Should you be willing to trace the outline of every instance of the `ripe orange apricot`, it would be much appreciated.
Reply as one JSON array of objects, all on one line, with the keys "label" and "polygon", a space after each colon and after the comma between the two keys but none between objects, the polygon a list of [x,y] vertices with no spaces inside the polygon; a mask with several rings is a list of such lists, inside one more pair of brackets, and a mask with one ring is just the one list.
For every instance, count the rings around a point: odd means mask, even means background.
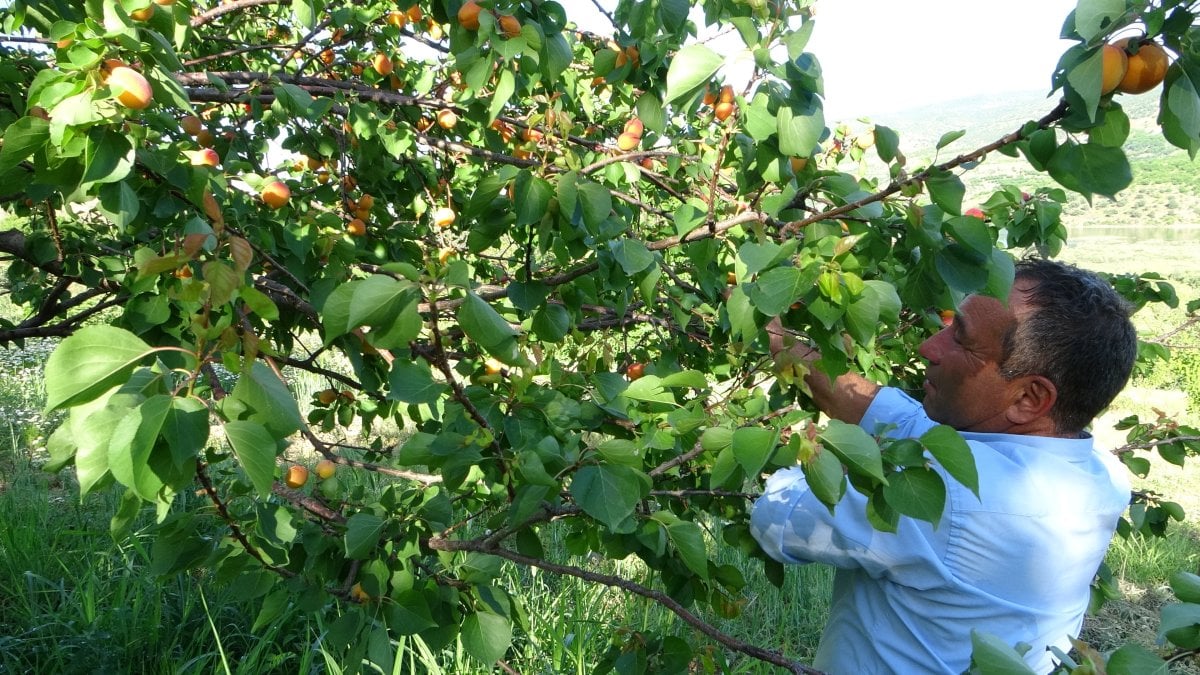
[{"label": "ripe orange apricot", "polygon": [[1102,49],[1102,79],[1101,94],[1106,95],[1117,89],[1128,70],[1128,56],[1124,49],[1113,44],[1105,44]]},{"label": "ripe orange apricot", "polygon": [[183,131],[190,136],[195,137],[203,128],[203,123],[200,118],[194,115],[186,115],[180,119],[180,126]]},{"label": "ripe orange apricot", "polygon": [[296,489],[303,487],[307,481],[308,477],[308,469],[301,465],[291,465],[288,469],[285,476],[285,483],[289,488]]},{"label": "ripe orange apricot", "polygon": [[458,119],[455,111],[444,109],[437,113],[437,123],[444,129],[452,129],[457,123]]},{"label": "ripe orange apricot", "polygon": [[634,363],[627,366],[626,375],[629,380],[637,380],[644,376],[645,365],[641,363]]},{"label": "ripe orange apricot", "polygon": [[315,466],[315,471],[322,480],[332,477],[336,471],[336,465],[332,460],[326,459],[321,459]]},{"label": "ripe orange apricot", "polygon": [[732,103],[734,100],[734,92],[731,85],[724,85],[721,89],[718,98],[720,102]]},{"label": "ripe orange apricot", "polygon": [[118,101],[123,105],[132,109],[143,109],[149,106],[153,99],[152,91],[146,78],[138,72],[124,65],[113,67],[107,79],[108,86],[112,88]]},{"label": "ripe orange apricot", "polygon": [[637,148],[640,141],[639,136],[626,132],[619,135],[617,141],[617,146],[620,151],[625,152],[629,152]]},{"label": "ripe orange apricot", "polygon": [[447,207],[440,207],[433,212],[433,221],[436,226],[442,228],[448,228],[454,223],[456,216],[453,210]]},{"label": "ripe orange apricot", "polygon": [[372,66],[376,71],[378,73],[385,76],[391,74],[393,70],[393,63],[390,57],[386,54],[380,52],[373,57]]},{"label": "ripe orange apricot", "polygon": [[717,93],[713,91],[710,87],[706,87],[705,92],[703,98],[703,104],[710,106],[714,105],[718,101]]},{"label": "ripe orange apricot", "polygon": [[623,132],[630,134],[640,139],[644,131],[644,125],[642,121],[635,117],[626,122],[623,128]]},{"label": "ripe orange apricot", "polygon": [[356,217],[350,221],[346,226],[346,233],[353,237],[362,237],[366,235],[367,231],[366,223],[361,219]]},{"label": "ripe orange apricot", "polygon": [[[1113,43],[1128,53],[1128,68],[1117,88],[1120,92],[1135,94],[1144,93],[1158,86],[1164,80],[1169,64],[1169,59],[1163,47],[1149,40],[1135,44],[1133,39],[1126,38]],[[1136,51],[1131,51],[1136,47]]]},{"label": "ripe orange apricot", "polygon": [[287,204],[290,198],[290,190],[287,185],[280,181],[274,180],[263,186],[261,193],[261,197],[266,205],[273,209],[277,209],[282,207]]},{"label": "ripe orange apricot", "polygon": [[499,17],[498,21],[498,25],[505,36],[509,38],[513,38],[518,37],[521,33],[521,23],[515,16],[506,14]]},{"label": "ripe orange apricot", "polygon": [[189,158],[190,163],[195,166],[218,167],[220,159],[216,151],[210,148],[205,148],[197,151],[184,151]]},{"label": "ripe orange apricot", "polygon": [[407,9],[406,12],[407,17],[410,22],[416,23],[421,21],[424,15],[420,7],[414,4]]},{"label": "ripe orange apricot", "polygon": [[405,12],[395,11],[391,11],[386,15],[385,20],[388,24],[400,29],[404,28],[408,21],[408,17]]},{"label": "ripe orange apricot", "polygon": [[478,30],[480,26],[479,19],[481,8],[474,0],[468,0],[460,8],[457,15],[459,24],[465,29],[470,31],[474,31]]},{"label": "ripe orange apricot", "polygon": [[714,108],[714,116],[719,121],[724,121],[730,117],[733,113],[735,108],[735,104],[729,101],[719,101]]},{"label": "ripe orange apricot", "polygon": [[154,14],[156,8],[156,4],[150,4],[143,8],[131,11],[129,16],[136,21],[143,22],[148,21]]}]

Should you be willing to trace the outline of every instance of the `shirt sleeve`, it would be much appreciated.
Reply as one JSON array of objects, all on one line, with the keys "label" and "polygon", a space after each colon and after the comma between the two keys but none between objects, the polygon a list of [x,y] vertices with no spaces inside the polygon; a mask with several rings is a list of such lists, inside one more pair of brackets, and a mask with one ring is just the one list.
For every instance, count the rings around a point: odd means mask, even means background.
[{"label": "shirt sleeve", "polygon": [[867,409],[859,425],[869,433],[894,438],[917,438],[937,424],[925,414],[922,404],[898,389],[889,387],[880,390]]},{"label": "shirt sleeve", "polygon": [[[886,576],[914,587],[938,583],[939,579],[927,575],[938,566],[928,563],[939,558],[938,541],[945,533],[934,531],[930,523],[902,517],[896,533],[877,531],[867,517],[867,498],[848,484],[842,500],[831,510],[811,493],[802,469],[797,466],[778,471],[767,480],[765,490],[752,507],[750,529],[764,551],[775,560],[786,563],[822,562],[841,568],[859,568],[876,578]],[[860,423],[864,429],[896,438],[918,436],[936,425],[925,414],[920,403],[896,389],[886,387],[878,393]]]},{"label": "shirt sleeve", "polygon": [[764,494],[758,498],[752,508],[750,526],[751,532],[765,552],[776,561],[795,564],[819,562],[842,568],[858,568],[875,578],[886,577],[916,588],[930,588],[941,582],[941,577],[933,572],[939,565],[938,540],[942,534],[934,531],[929,523],[910,518],[901,518],[896,533],[881,532],[873,527],[866,515],[867,498],[849,486],[845,495],[832,511],[812,494],[800,467],[791,467],[777,472],[768,479]]}]

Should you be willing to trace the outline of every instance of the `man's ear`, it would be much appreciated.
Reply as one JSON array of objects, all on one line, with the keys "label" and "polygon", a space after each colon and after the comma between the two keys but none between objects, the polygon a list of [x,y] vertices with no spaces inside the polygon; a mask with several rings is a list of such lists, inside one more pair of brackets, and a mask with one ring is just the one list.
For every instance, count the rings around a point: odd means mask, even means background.
[{"label": "man's ear", "polygon": [[1043,418],[1049,419],[1050,413],[1057,400],[1057,387],[1047,378],[1040,375],[1019,376],[1012,384],[1017,387],[1014,399],[1007,412],[1009,421],[1014,424],[1021,425],[1027,425]]}]

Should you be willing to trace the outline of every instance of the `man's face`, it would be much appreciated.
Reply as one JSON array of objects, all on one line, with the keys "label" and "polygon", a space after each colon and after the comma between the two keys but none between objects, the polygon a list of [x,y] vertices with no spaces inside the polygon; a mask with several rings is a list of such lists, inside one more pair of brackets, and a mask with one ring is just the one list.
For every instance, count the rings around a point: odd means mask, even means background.
[{"label": "man's face", "polygon": [[926,371],[924,408],[930,419],[963,431],[1005,433],[1011,425],[1005,414],[1014,399],[1015,387],[1001,376],[1000,369],[1004,336],[1016,327],[1017,322],[1029,309],[1025,301],[1028,285],[1018,280],[1010,294],[1008,306],[993,298],[982,296],[970,296],[961,305],[952,324],[929,338],[919,347],[919,353],[929,362]]}]

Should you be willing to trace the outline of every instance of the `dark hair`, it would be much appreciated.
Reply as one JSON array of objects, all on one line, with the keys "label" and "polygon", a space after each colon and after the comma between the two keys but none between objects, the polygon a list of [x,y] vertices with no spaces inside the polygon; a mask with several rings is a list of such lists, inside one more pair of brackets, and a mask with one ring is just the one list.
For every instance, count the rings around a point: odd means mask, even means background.
[{"label": "dark hair", "polygon": [[1061,262],[1030,258],[1016,263],[1016,279],[1035,282],[1024,298],[1033,309],[1006,338],[1001,371],[1006,380],[1022,375],[1042,375],[1057,387],[1057,401],[1049,413],[1060,434],[1081,432],[1122,390],[1129,378],[1137,353],[1137,335],[1130,320],[1131,306],[1104,280],[1095,274]]}]

